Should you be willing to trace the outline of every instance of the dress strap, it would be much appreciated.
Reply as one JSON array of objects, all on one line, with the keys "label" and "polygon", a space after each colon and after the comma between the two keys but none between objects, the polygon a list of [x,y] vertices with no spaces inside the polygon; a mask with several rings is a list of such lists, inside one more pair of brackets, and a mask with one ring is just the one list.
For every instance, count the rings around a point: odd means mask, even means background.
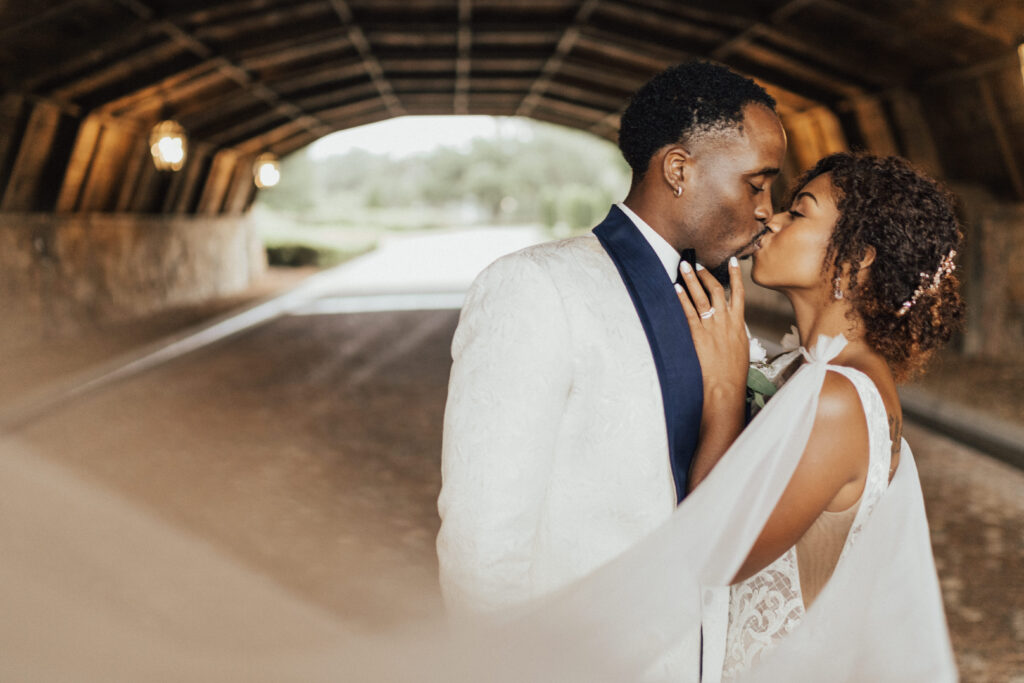
[{"label": "dress strap", "polygon": [[864,488],[857,513],[846,544],[843,550],[844,555],[888,485],[892,453],[892,443],[886,407],[880,392],[872,379],[861,371],[850,367],[829,364],[827,369],[841,374],[853,383],[860,399],[865,416],[869,439],[869,466]]}]

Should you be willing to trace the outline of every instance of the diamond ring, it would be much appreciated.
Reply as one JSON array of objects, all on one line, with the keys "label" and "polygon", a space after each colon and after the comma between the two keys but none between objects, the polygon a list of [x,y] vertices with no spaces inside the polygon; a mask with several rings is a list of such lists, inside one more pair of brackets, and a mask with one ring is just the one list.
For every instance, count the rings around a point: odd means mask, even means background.
[{"label": "diamond ring", "polygon": [[714,307],[712,306],[709,310],[705,312],[700,314],[700,319],[707,319],[712,317],[716,312]]}]

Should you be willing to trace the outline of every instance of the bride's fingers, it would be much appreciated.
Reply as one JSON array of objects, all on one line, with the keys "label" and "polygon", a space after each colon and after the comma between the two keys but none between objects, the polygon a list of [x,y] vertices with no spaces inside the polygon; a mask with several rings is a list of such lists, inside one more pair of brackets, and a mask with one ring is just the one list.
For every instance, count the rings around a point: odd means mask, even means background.
[{"label": "bride's fingers", "polygon": [[684,283],[694,306],[699,314],[705,312],[712,306],[704,290],[696,276],[692,267],[688,262],[684,260],[680,264],[680,272]]},{"label": "bride's fingers", "polygon": [[738,258],[734,256],[729,259],[730,301],[730,310],[742,321],[744,313],[745,298],[743,278]]},{"label": "bride's fingers", "polygon": [[680,284],[676,284],[675,288],[689,326],[692,331],[701,326],[701,320],[688,296]]},{"label": "bride's fingers", "polygon": [[697,269],[697,274],[705,289],[709,295],[711,304],[717,310],[726,311],[726,302],[724,289],[719,281],[713,276],[709,270],[698,264]]}]

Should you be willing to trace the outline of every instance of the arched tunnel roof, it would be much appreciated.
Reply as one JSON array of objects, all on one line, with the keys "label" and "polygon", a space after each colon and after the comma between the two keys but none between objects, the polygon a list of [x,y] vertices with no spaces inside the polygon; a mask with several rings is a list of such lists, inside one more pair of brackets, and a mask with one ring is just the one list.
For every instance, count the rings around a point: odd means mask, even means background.
[{"label": "arched tunnel roof", "polygon": [[[1023,193],[1024,98],[1015,48],[1024,35],[1024,5],[1017,0],[950,0],[945,2],[869,0],[225,0],[0,0],[0,60],[4,97],[0,104],[0,186],[5,210],[135,210],[191,212],[201,209],[221,151],[241,160],[266,151],[284,155],[334,131],[399,115],[467,113],[530,116],[614,138],[620,111],[633,90],[664,66],[698,56],[717,60],[760,80],[777,98],[784,117],[823,107],[836,114],[845,138],[868,148],[879,137],[863,107],[877,105],[879,120],[900,153],[915,145],[915,120],[930,129],[931,164],[945,169],[999,158],[1007,167],[970,178],[1002,192]],[[127,191],[119,180],[144,171],[136,156],[151,125],[168,117],[180,122],[201,154],[176,191],[169,181],[149,181],[163,192]],[[943,142],[973,125],[985,130],[980,151],[945,149]],[[220,198],[205,204],[220,211],[248,203]],[[983,83],[980,94],[959,95],[964,83]],[[118,159],[101,169],[103,158]]]}]

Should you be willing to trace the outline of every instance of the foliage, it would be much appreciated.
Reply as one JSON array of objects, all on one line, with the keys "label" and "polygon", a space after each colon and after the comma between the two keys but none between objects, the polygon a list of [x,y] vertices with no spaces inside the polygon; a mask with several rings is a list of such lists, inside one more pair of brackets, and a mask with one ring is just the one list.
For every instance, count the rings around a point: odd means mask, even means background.
[{"label": "foliage", "polygon": [[525,135],[474,138],[463,148],[441,147],[427,153],[397,158],[355,149],[343,155],[314,160],[302,149],[282,161],[282,181],[277,187],[261,191],[257,208],[287,214],[302,224],[374,226],[405,229],[479,223],[540,223],[550,227],[587,228],[599,222],[612,202],[625,197],[630,174],[615,145],[585,133],[531,120],[524,125]]}]

